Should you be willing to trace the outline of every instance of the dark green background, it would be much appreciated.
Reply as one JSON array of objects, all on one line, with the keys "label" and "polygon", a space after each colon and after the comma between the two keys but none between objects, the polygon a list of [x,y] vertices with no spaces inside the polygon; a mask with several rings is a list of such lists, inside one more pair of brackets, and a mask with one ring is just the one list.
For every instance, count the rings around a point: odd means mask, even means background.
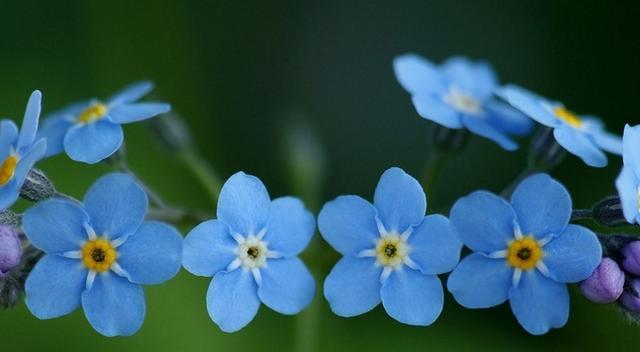
[{"label": "dark green background", "polygon": [[[0,115],[20,119],[29,93],[36,88],[43,90],[45,112],[81,98],[104,97],[135,79],[148,78],[157,82],[156,97],[166,100],[186,118],[199,148],[225,179],[239,169],[261,177],[274,197],[292,192],[281,137],[292,116],[308,120],[325,147],[326,165],[322,201],[350,192],[370,198],[381,171],[396,165],[417,176],[429,153],[427,137],[430,124],[416,116],[407,94],[397,85],[390,65],[394,56],[412,50],[438,61],[456,53],[493,62],[502,80],[522,84],[549,96],[559,98],[576,111],[601,115],[610,129],[620,134],[625,122],[637,123],[640,109],[640,66],[638,62],[638,10],[610,2],[582,1],[325,1],[10,1],[0,2]],[[293,350],[297,317],[280,316],[263,307],[254,322],[237,334],[224,334],[208,319],[204,298],[209,280],[184,273],[164,285],[146,288],[148,315],[141,331],[135,337],[106,339],[92,330],[79,310],[70,316],[43,322],[30,315],[22,303],[16,309],[0,312],[0,344],[2,351],[62,350],[119,351],[284,351]],[[574,290],[570,320],[566,327],[535,338],[520,329],[507,307],[475,311],[461,309],[449,296],[442,317],[430,328],[415,328],[396,323],[380,309],[355,319],[334,317],[319,296],[319,349],[332,351],[449,350],[533,351],[548,350],[634,350],[640,343],[640,329],[622,321],[612,307],[591,305]],[[480,187],[498,192],[525,164],[525,151],[510,153],[483,139],[473,138],[464,153],[453,158],[446,166],[430,209],[448,207],[456,198]],[[191,175],[157,148],[143,123],[125,128],[131,166],[170,203],[194,207],[213,208]],[[606,169],[589,168],[572,156],[552,174],[567,185],[577,207],[585,207],[614,190],[613,182],[622,162],[614,156]],[[39,163],[62,191],[79,197],[106,168],[76,164],[61,156]]]}]

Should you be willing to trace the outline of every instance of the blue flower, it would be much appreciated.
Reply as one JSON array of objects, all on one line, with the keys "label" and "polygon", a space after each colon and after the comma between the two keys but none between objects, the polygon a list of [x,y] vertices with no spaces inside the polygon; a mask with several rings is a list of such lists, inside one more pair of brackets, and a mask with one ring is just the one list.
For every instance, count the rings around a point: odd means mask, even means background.
[{"label": "blue flower", "polygon": [[632,127],[626,124],[623,139],[623,161],[624,165],[621,172],[616,181],[617,189],[620,197],[625,219],[630,223],[640,223],[640,125]]},{"label": "blue flower", "polygon": [[7,209],[18,199],[21,189],[29,172],[37,161],[41,159],[45,154],[47,147],[45,139],[36,139],[36,135],[41,107],[41,100],[42,96],[40,92],[36,90],[31,95],[27,104],[22,126],[20,132],[13,121],[6,119],[0,120],[0,160],[2,161],[0,167],[0,209]]},{"label": "blue flower", "polygon": [[526,135],[531,131],[532,122],[518,111],[492,97],[498,86],[498,82],[492,67],[484,62],[474,62],[462,57],[454,57],[447,60],[439,67],[427,60],[415,54],[406,54],[395,58],[393,63],[395,74],[399,82],[411,95],[414,106],[420,116],[451,129],[465,128],[476,134],[494,141],[506,150],[514,150],[518,148],[516,142],[511,139],[510,135]]},{"label": "blue flower", "polygon": [[89,102],[73,104],[49,115],[43,123],[43,127],[39,136],[47,139],[49,146],[47,156],[52,156],[60,153],[64,150],[71,159],[82,162],[92,164],[99,162],[109,157],[119,149],[123,141],[123,132],[121,124],[136,122],[150,118],[169,111],[171,106],[165,103],[153,102],[136,102],[153,88],[153,83],[144,81],[132,84],[105,101],[93,100]]},{"label": "blue flower", "polygon": [[582,159],[588,165],[594,167],[603,167],[607,165],[607,157],[602,150],[619,155],[622,154],[622,141],[620,137],[609,133],[605,130],[602,121],[596,117],[588,115],[579,116],[568,109],[560,102],[552,101],[514,85],[507,85],[497,93],[513,106],[541,124],[553,129],[555,140],[566,150]]},{"label": "blue flower", "polygon": [[542,334],[565,325],[569,314],[569,295],[566,283],[576,283],[589,277],[601,261],[602,249],[594,233],[584,227],[569,224],[572,210],[571,198],[563,186],[545,174],[537,174],[522,181],[513,194],[510,203],[489,192],[477,191],[457,201],[451,211],[451,224],[463,243],[474,252],[463,259],[449,277],[448,288],[458,303],[468,308],[486,308],[498,305],[509,299],[512,311],[521,325],[531,334]]},{"label": "blue flower", "polygon": [[104,336],[132,335],[141,327],[145,314],[145,303],[142,285],[159,284],[173,277],[180,269],[182,249],[182,238],[174,228],[160,222],[144,221],[147,205],[147,195],[131,176],[116,173],[102,177],[89,189],[82,204],[60,199],[52,199],[37,204],[24,214],[23,227],[26,235],[35,247],[46,253],[30,274],[26,282],[26,304],[32,314],[41,319],[49,319],[69,314],[81,305],[88,320],[95,330]]},{"label": "blue flower", "polygon": [[318,221],[321,234],[332,247],[344,256],[334,267],[324,282],[324,294],[335,314],[346,317],[356,316],[371,310],[381,302],[389,315],[400,322],[413,325],[431,325],[442,312],[444,298],[442,284],[437,275],[451,271],[458,262],[462,245],[453,232],[447,218],[441,215],[430,215],[425,217],[426,207],[426,197],[419,183],[412,177],[399,168],[390,168],[382,175],[375,192],[374,205],[355,195],[341,196],[325,204],[319,215]]},{"label": "blue flower", "polygon": [[193,229],[185,239],[183,265],[187,271],[199,276],[213,277],[206,296],[207,309],[212,320],[225,332],[238,331],[249,323],[256,315],[261,303],[282,314],[297,314],[312,301],[315,291],[314,279],[304,264],[297,256],[308,244],[315,230],[315,219],[298,198],[284,197],[271,200],[266,188],[258,178],[239,172],[229,178],[223,186],[218,200],[217,219],[204,222]]}]

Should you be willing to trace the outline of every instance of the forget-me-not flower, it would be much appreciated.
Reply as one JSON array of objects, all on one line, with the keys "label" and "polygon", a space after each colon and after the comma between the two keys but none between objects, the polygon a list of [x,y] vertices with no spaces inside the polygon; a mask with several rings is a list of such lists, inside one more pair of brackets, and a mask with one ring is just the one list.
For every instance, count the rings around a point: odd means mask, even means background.
[{"label": "forget-me-not flower", "polygon": [[121,124],[136,122],[150,118],[169,111],[171,106],[165,103],[155,102],[136,102],[153,89],[152,82],[143,81],[130,85],[103,102],[95,99],[88,102],[73,104],[53,113],[45,119],[39,136],[47,139],[48,147],[47,156],[53,156],[64,151],[72,160],[93,164],[106,159],[119,149],[123,141],[123,130]]},{"label": "forget-me-not flower", "polygon": [[519,146],[509,135],[525,135],[531,131],[532,122],[518,111],[494,98],[493,94],[498,87],[498,82],[492,66],[484,62],[475,62],[463,57],[452,57],[439,66],[415,54],[406,54],[395,58],[393,63],[395,74],[399,82],[411,95],[414,106],[420,116],[451,129],[465,128],[476,134],[494,141],[506,150],[515,150]]},{"label": "forget-me-not flower", "polygon": [[318,224],[323,238],[336,250],[344,256],[334,267],[324,282],[324,294],[335,314],[346,317],[360,315],[374,308],[381,302],[389,315],[400,322],[413,325],[430,325],[437,319],[443,308],[444,296],[441,282],[437,275],[451,271],[458,263],[462,244],[454,234],[447,218],[441,215],[425,215],[427,205],[425,193],[417,180],[398,168],[389,168],[381,177],[374,194],[374,205],[355,195],[341,196],[325,204],[319,215]]},{"label": "forget-me-not flower", "polygon": [[49,319],[69,314],[81,305],[88,320],[95,330],[104,336],[131,335],[138,331],[143,322],[146,309],[142,285],[159,284],[173,277],[180,269],[182,249],[182,237],[174,228],[163,223],[143,220],[147,210],[147,196],[141,187],[128,175],[115,173],[102,177],[88,190],[82,205],[68,200],[53,199],[38,203],[24,214],[23,227],[26,235],[33,245],[46,253],[30,274],[26,282],[26,304],[30,311],[39,319]]},{"label": "forget-me-not flower", "polygon": [[304,264],[297,256],[308,244],[315,230],[315,219],[298,198],[283,197],[272,200],[262,182],[256,177],[239,172],[229,178],[223,185],[218,202],[217,219],[204,222],[193,229],[185,239],[183,265],[187,271],[200,276],[213,277],[206,296],[207,309],[212,320],[225,332],[234,332],[246,326],[256,315],[262,303],[282,314],[297,314],[312,301],[315,291],[314,279]]},{"label": "forget-me-not flower", "polygon": [[544,334],[550,329],[565,326],[569,315],[569,295],[566,284],[579,282],[589,277],[601,261],[602,249],[594,233],[584,227],[569,224],[572,210],[571,198],[565,188],[546,174],[536,174],[521,182],[513,194],[510,203],[491,193],[484,191],[477,191],[457,201],[451,211],[451,224],[463,243],[474,252],[463,259],[449,277],[448,288],[458,303],[468,308],[486,308],[498,305],[509,299],[512,311],[521,325],[531,334]]},{"label": "forget-me-not flower", "polygon": [[0,121],[0,209],[7,209],[18,199],[20,192],[29,172],[37,161],[41,159],[45,154],[47,147],[45,139],[37,139],[36,136],[41,108],[42,93],[36,89],[31,95],[28,101],[21,129],[19,132],[15,123],[7,118]]},{"label": "forget-me-not flower", "polygon": [[616,180],[617,189],[620,197],[625,219],[630,223],[640,223],[640,125],[632,127],[626,124],[623,137],[623,161],[624,165],[620,174]]},{"label": "forget-me-not flower", "polygon": [[622,139],[618,136],[607,132],[600,118],[588,115],[579,116],[567,108],[561,103],[547,99],[518,86],[508,85],[499,90],[498,94],[513,106],[542,125],[552,128],[555,140],[566,150],[582,159],[588,165],[594,167],[603,167],[607,165],[607,158],[603,150],[618,155],[622,154]]}]

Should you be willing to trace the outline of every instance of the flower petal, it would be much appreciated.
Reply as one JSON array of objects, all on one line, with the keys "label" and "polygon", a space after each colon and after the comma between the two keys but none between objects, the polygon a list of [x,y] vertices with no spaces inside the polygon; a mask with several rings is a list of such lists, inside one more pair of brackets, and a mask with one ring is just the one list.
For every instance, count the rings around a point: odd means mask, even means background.
[{"label": "flower petal", "polygon": [[557,142],[564,148],[571,153],[577,156],[581,159],[588,165],[594,167],[603,167],[607,165],[607,157],[585,134],[568,125],[564,125],[554,129],[554,136]]},{"label": "flower petal", "polygon": [[640,125],[634,126],[626,125],[624,130],[623,143],[623,157],[624,165],[631,167],[636,173],[636,177],[640,177],[640,148],[637,146],[640,145]]},{"label": "flower petal", "polygon": [[38,129],[38,125],[41,109],[41,102],[42,96],[41,91],[35,90],[31,95],[28,101],[23,121],[18,140],[16,149],[20,152],[26,147],[30,146],[34,141]]},{"label": "flower petal", "polygon": [[600,130],[591,134],[591,136],[598,147],[604,150],[617,155],[622,155],[623,148],[623,144],[622,139],[620,136]]},{"label": "flower petal", "polygon": [[82,208],[76,204],[65,200],[52,199],[38,203],[26,211],[23,217],[23,228],[27,237],[35,247],[47,253],[61,253],[69,251],[79,250],[83,243],[87,238],[85,227],[89,220],[88,216]]},{"label": "flower petal", "polygon": [[510,290],[509,295],[511,308],[519,323],[530,333],[534,335],[539,335],[544,334],[552,328],[559,328],[563,326],[567,323],[569,315],[569,295],[566,284],[556,282],[545,277],[536,270],[531,270],[523,273],[519,285]]},{"label": "flower petal", "polygon": [[255,234],[262,230],[266,227],[269,218],[270,206],[270,197],[264,185],[257,177],[245,174],[244,172],[238,172],[230,177],[223,186],[219,196],[217,212],[218,218],[230,227],[232,231],[236,232],[244,236]]},{"label": "flower petal", "polygon": [[412,101],[417,112],[420,116],[424,118],[451,129],[459,129],[463,127],[462,121],[459,113],[452,107],[443,101],[440,96],[432,94],[418,93],[412,97]]},{"label": "flower petal", "polygon": [[122,246],[118,248],[118,257],[117,261],[127,274],[131,282],[145,285],[158,284],[167,281],[176,275],[180,269],[182,256],[182,238],[176,229],[161,222],[146,221],[140,226],[134,235],[130,236]]},{"label": "flower petal", "polygon": [[65,258],[55,255],[46,255],[38,261],[38,262],[27,278],[25,285],[25,289],[26,295],[25,302],[31,313],[40,319],[47,319],[59,317],[73,312],[80,304],[80,296],[86,285],[87,270],[82,266],[78,260]]},{"label": "flower petal", "polygon": [[411,248],[410,257],[414,262],[418,264],[422,272],[426,274],[436,275],[448,272],[454,269],[459,262],[462,243],[455,234],[449,220],[445,217],[439,214],[426,216],[422,223],[414,229],[407,242]]},{"label": "flower petal", "polygon": [[378,216],[388,231],[402,233],[412,226],[420,224],[424,218],[427,207],[427,202],[425,194],[421,186],[417,180],[399,168],[394,167],[385,171],[381,177],[375,191],[374,200],[374,205],[378,212]]},{"label": "flower petal", "polygon": [[111,121],[118,124],[129,123],[140,121],[168,112],[172,108],[169,104],[157,102],[143,102],[145,103],[124,104],[118,105],[108,112]]},{"label": "flower petal", "polygon": [[375,258],[358,258],[350,256],[345,256],[335,265],[325,280],[324,285],[324,295],[329,303],[332,310],[335,314],[344,317],[350,317],[359,315],[367,312],[376,307],[381,301],[380,291],[381,287],[380,278],[382,267],[375,265]]},{"label": "flower petal", "polygon": [[103,118],[95,122],[83,124],[76,124],[69,129],[64,139],[64,148],[69,157],[73,160],[90,164],[94,164],[107,158],[117,151],[121,146],[123,139],[123,134],[122,127]]},{"label": "flower petal", "polygon": [[462,120],[465,126],[472,132],[480,136],[484,137],[493,141],[499,145],[504,149],[508,151],[513,151],[518,149],[517,143],[510,138],[507,134],[490,125],[487,121],[475,116],[463,115]]},{"label": "flower petal", "polygon": [[381,297],[383,305],[386,311],[391,317],[400,322],[406,324],[424,326],[430,325],[438,318],[442,311],[444,300],[444,295],[442,285],[439,278],[434,275],[426,275],[404,266],[403,270],[393,272],[383,284],[381,290]]},{"label": "flower petal", "polygon": [[483,61],[472,61],[464,57],[456,56],[446,60],[441,66],[444,74],[447,79],[450,86],[454,86],[468,93],[481,100],[485,100],[491,96],[498,84],[495,73],[491,65]]},{"label": "flower petal", "polygon": [[549,276],[555,281],[567,283],[575,283],[587,279],[598,266],[602,258],[602,248],[595,234],[590,230],[581,226],[570,224],[564,232],[543,247],[544,255],[544,262],[549,272]]},{"label": "flower petal", "polygon": [[445,90],[444,80],[442,75],[439,71],[438,67],[421,56],[414,54],[404,54],[393,59],[393,66],[396,77],[403,88],[411,94],[438,92]]},{"label": "flower petal", "polygon": [[97,275],[90,289],[82,293],[82,304],[86,318],[95,330],[101,334],[108,337],[117,336],[131,336],[139,330],[144,320],[146,308],[143,290],[141,286],[130,282],[126,279],[111,273]]},{"label": "flower petal", "polygon": [[212,220],[201,223],[189,232],[184,241],[183,264],[186,270],[195,275],[202,276],[211,277],[220,271],[225,270],[228,266],[237,256],[236,251],[238,244],[231,236],[228,226],[218,220]]},{"label": "flower petal", "polygon": [[280,313],[292,315],[298,313],[310,304],[315,294],[315,282],[313,277],[302,261],[298,258],[291,258],[289,259],[278,259],[268,260],[267,265],[261,271],[262,281],[258,289],[258,295],[261,301],[270,308]]},{"label": "flower petal", "polygon": [[357,196],[348,195],[338,197],[334,200],[326,203],[321,210],[318,217],[318,226],[322,236],[334,249],[344,255],[355,254],[362,250],[375,247],[375,242],[380,236],[376,222],[376,210],[369,202]]},{"label": "flower petal", "polygon": [[239,269],[229,272],[224,271],[216,274],[209,287],[207,294],[207,309],[212,320],[225,332],[234,332],[239,330],[248,324],[256,315],[260,306],[260,301],[257,294],[257,287],[250,271]]},{"label": "flower petal", "polygon": [[36,162],[43,158],[46,153],[47,147],[46,140],[42,139],[38,139],[30,148],[25,148],[24,153],[21,158],[16,167],[15,173],[13,179],[17,181],[17,185],[21,188],[26,178]]},{"label": "flower petal", "polygon": [[640,214],[640,195],[639,191],[640,185],[640,181],[629,165],[624,165],[620,174],[616,180],[616,186],[621,202],[624,216],[627,221],[632,224],[638,221]]},{"label": "flower petal", "polygon": [[107,100],[109,106],[114,106],[118,105],[122,103],[129,103],[137,100],[141,98],[150,92],[154,87],[153,82],[147,81],[140,81],[129,85],[118,92],[113,96]]},{"label": "flower petal", "polygon": [[38,131],[37,138],[43,138],[47,140],[47,148],[46,157],[56,155],[64,151],[64,139],[68,130],[73,126],[73,122],[65,112],[61,111],[52,115],[44,120],[42,128]]},{"label": "flower petal", "polygon": [[548,127],[558,127],[563,123],[543,104],[548,104],[547,99],[541,97],[521,87],[514,85],[507,85],[498,90],[497,94],[514,107],[538,122]]},{"label": "flower petal", "polygon": [[9,153],[12,146],[16,143],[18,136],[18,129],[15,123],[11,120],[7,119],[0,120],[0,150],[2,154],[0,157],[3,161],[7,157]]},{"label": "flower petal", "polygon": [[315,217],[305,208],[303,203],[298,198],[288,197],[282,197],[276,199],[271,202],[270,216],[265,239],[268,243],[269,249],[277,252],[281,255],[288,258],[298,255],[307,246],[315,231]]},{"label": "flower petal", "polygon": [[510,287],[511,289],[513,278],[513,268],[509,267],[505,259],[497,259],[489,258],[482,254],[478,253],[473,253],[463,259],[455,269],[449,276],[447,284],[448,289],[458,303],[465,307],[470,309],[481,308],[487,308],[499,305],[507,300]]},{"label": "flower petal", "polygon": [[484,105],[485,112],[486,111],[489,124],[495,128],[501,131],[520,136],[529,134],[533,128],[533,121],[525,115],[511,106],[496,100],[491,100]]}]

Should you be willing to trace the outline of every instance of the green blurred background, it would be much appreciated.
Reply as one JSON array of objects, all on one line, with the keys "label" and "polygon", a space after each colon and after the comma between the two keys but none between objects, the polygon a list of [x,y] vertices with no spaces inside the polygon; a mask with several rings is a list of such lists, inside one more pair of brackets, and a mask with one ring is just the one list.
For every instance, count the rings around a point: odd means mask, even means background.
[{"label": "green blurred background", "polygon": [[[25,1],[3,0],[0,6],[0,115],[20,119],[29,93],[36,87],[44,92],[44,111],[52,111],[73,100],[106,96],[134,80],[146,78],[156,81],[155,98],[167,100],[188,121],[199,149],[225,179],[239,169],[261,177],[273,196],[296,193],[317,209],[321,203],[292,183],[284,132],[293,122],[304,120],[323,144],[326,160],[320,202],[348,192],[370,198],[380,173],[394,164],[418,176],[429,153],[427,137],[430,124],[416,116],[408,96],[396,82],[390,65],[394,56],[411,50],[438,61],[456,53],[493,62],[503,82],[515,82],[563,101],[578,112],[589,112],[603,117],[611,130],[620,133],[625,122],[637,123],[640,112],[640,85],[638,9],[607,2],[589,1],[332,1]],[[521,329],[506,306],[487,310],[464,310],[448,296],[442,317],[430,328],[409,327],[392,321],[380,308],[359,318],[345,319],[334,316],[319,295],[316,301],[318,335],[300,333],[299,327],[314,321],[308,312],[296,317],[281,316],[263,307],[255,320],[238,334],[222,334],[207,316],[204,297],[209,280],[182,273],[167,284],[146,288],[148,315],[141,331],[133,337],[105,339],[91,329],[80,310],[67,317],[42,322],[31,316],[23,305],[0,313],[0,347],[2,351],[66,350],[71,351],[289,351],[311,345],[322,351],[383,351],[409,349],[510,351],[636,349],[640,342],[640,329],[621,320],[613,307],[591,305],[573,289],[570,320],[566,328],[533,338]],[[526,150],[509,154],[487,140],[473,137],[464,152],[448,161],[429,209],[445,209],[457,198],[479,188],[499,191],[524,167]],[[142,123],[125,127],[130,165],[170,203],[211,210],[213,206],[183,165],[168,158]],[[590,168],[571,156],[552,174],[568,186],[577,207],[586,207],[614,190],[613,181],[622,163],[614,156],[606,169]],[[79,197],[106,168],[72,163],[63,155],[39,164],[64,192]],[[335,253],[324,248],[325,257],[334,261]],[[328,267],[319,268],[322,276]]]}]

